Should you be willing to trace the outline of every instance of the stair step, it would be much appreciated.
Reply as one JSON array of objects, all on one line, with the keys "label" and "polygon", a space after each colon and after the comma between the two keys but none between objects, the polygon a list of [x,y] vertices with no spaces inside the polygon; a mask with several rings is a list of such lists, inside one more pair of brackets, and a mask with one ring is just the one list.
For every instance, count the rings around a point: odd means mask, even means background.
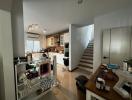
[{"label": "stair step", "polygon": [[89,54],[93,54],[93,51],[91,51],[85,50],[84,53]]},{"label": "stair step", "polygon": [[86,51],[93,51],[93,49],[88,48],[86,49],[84,50]]},{"label": "stair step", "polygon": [[88,56],[93,57],[93,53],[88,53],[86,52],[82,55],[84,56]]},{"label": "stair step", "polygon": [[88,47],[93,47],[95,45],[88,45]]},{"label": "stair step", "polygon": [[89,46],[85,49],[93,49],[93,47]]},{"label": "stair step", "polygon": [[89,42],[88,45],[90,44],[94,44],[94,42]]},{"label": "stair step", "polygon": [[93,53],[93,51],[87,50],[85,50],[84,53],[94,54]]},{"label": "stair step", "polygon": [[94,43],[89,43],[88,46],[90,45],[94,45]]},{"label": "stair step", "polygon": [[92,55],[93,55],[93,52],[86,52],[85,50],[84,55],[86,54],[89,55],[87,54]]},{"label": "stair step", "polygon": [[93,60],[93,57],[87,56],[82,56],[83,59],[86,59]]},{"label": "stair step", "polygon": [[93,51],[91,50],[85,50],[84,53],[92,53],[93,55]]},{"label": "stair step", "polygon": [[89,45],[87,45],[93,47],[95,45],[91,44]]},{"label": "stair step", "polygon": [[89,63],[89,64],[93,64],[93,61],[92,60],[82,59],[81,58],[80,62]]},{"label": "stair step", "polygon": [[93,48],[86,48],[85,50],[89,51],[93,51]]},{"label": "stair step", "polygon": [[93,46],[87,46],[87,48],[93,48]]},{"label": "stair step", "polygon": [[83,63],[85,62],[81,62],[80,61],[79,66],[87,67],[93,69],[93,64]]},{"label": "stair step", "polygon": [[93,54],[85,54],[82,56],[86,56],[91,57],[93,58]]},{"label": "stair step", "polygon": [[89,72],[92,73],[93,73],[93,69],[80,66],[78,66],[78,68]]}]

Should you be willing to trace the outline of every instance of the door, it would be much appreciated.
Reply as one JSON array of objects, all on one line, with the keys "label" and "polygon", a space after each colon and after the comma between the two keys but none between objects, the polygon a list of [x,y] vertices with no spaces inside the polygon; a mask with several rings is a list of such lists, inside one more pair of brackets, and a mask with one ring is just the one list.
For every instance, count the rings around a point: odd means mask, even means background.
[{"label": "door", "polygon": [[109,62],[110,64],[110,58],[109,60],[110,56],[110,36],[111,32],[110,34],[110,29],[107,29],[103,31],[103,41],[101,42],[103,42],[102,55],[102,63],[108,64]]},{"label": "door", "polygon": [[129,27],[122,27],[120,28],[115,28],[111,29],[111,36],[110,51],[110,63],[116,64],[120,64],[118,65],[122,66],[122,61],[128,58],[130,58],[130,49],[131,45],[130,47],[131,43],[131,28]]}]

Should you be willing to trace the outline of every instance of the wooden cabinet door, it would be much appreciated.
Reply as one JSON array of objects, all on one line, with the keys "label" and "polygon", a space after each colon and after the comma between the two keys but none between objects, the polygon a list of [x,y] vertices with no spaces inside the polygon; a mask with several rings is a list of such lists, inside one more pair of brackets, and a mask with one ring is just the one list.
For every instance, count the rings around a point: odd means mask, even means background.
[{"label": "wooden cabinet door", "polygon": [[64,35],[60,35],[60,46],[64,46]]},{"label": "wooden cabinet door", "polygon": [[54,37],[51,37],[50,40],[50,46],[54,46]]},{"label": "wooden cabinet door", "polygon": [[47,40],[47,47],[54,46],[54,37],[48,37]]}]

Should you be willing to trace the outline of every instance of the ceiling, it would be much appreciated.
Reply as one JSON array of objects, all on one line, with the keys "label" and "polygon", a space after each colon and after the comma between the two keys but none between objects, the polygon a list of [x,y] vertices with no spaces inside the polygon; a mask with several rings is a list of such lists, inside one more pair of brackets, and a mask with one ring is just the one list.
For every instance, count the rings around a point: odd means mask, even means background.
[{"label": "ceiling", "polygon": [[68,28],[69,24],[76,24],[82,26],[90,24],[94,23],[93,22],[94,17],[99,15],[114,11],[120,9],[128,7],[132,5],[132,0],[83,0],[82,4],[77,4],[78,0],[24,0],[23,6],[24,10],[24,25],[26,30],[28,26],[28,25],[35,24],[37,24],[41,26],[42,28],[47,30],[47,34],[49,34],[63,30],[67,28]]}]

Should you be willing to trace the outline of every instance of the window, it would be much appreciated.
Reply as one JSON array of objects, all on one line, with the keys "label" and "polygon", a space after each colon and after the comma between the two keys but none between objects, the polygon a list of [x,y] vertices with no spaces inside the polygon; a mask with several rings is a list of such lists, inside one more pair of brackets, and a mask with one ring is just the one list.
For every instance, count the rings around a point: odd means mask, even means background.
[{"label": "window", "polygon": [[34,41],[34,47],[33,51],[40,51],[40,41]]},{"label": "window", "polygon": [[36,40],[27,40],[27,51],[32,52],[36,52],[40,50],[40,41]]}]

